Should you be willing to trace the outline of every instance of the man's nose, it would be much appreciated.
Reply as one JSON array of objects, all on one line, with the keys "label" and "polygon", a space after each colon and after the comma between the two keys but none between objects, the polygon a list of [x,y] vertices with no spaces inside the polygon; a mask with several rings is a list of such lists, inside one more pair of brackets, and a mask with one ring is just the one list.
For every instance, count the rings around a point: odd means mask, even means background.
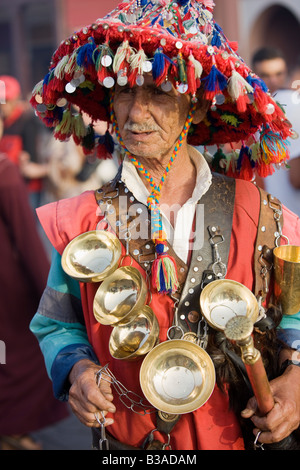
[{"label": "man's nose", "polygon": [[134,93],[134,94],[131,102],[129,108],[129,116],[133,121],[137,122],[141,120],[144,120],[145,117],[149,116],[149,106],[150,102],[147,93],[143,92],[143,90],[139,90]]}]

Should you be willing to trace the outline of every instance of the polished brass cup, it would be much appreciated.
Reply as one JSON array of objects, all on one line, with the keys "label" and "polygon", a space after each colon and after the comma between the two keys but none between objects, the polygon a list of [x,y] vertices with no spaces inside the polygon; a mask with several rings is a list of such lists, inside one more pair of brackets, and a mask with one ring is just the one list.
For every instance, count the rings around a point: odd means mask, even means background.
[{"label": "polished brass cup", "polygon": [[99,282],[112,273],[118,266],[122,251],[121,244],[115,235],[106,231],[97,230],[84,233],[76,237],[67,245],[62,254],[62,265],[63,269],[68,275],[77,280],[83,282]]},{"label": "polished brass cup", "polygon": [[200,308],[203,315],[211,327],[224,332],[226,325],[231,318],[238,316],[244,316],[250,319],[254,323],[256,322],[259,314],[259,305],[253,293],[245,286],[235,281],[225,279],[221,280],[217,280],[210,283],[202,290],[200,297]]},{"label": "polished brass cup", "polygon": [[205,350],[196,344],[185,340],[180,339],[178,340],[169,340],[159,344],[152,349],[143,360],[140,371],[140,384],[144,395],[151,405],[162,412],[170,414],[182,414],[189,413],[201,407],[209,398],[214,390],[215,382],[215,369],[212,360]]},{"label": "polished brass cup", "polygon": [[110,353],[113,358],[123,360],[135,360],[148,353],[154,347],[158,340],[159,334],[159,325],[156,316],[150,307],[145,305],[131,322],[124,325],[116,326],[114,327],[110,337],[109,346]]},{"label": "polished brass cup", "polygon": [[300,246],[284,245],[274,249],[273,253],[274,257],[273,261],[274,267],[274,292],[277,303],[282,306],[282,311],[284,315],[292,315],[298,313],[300,310]]},{"label": "polished brass cup", "polygon": [[138,269],[130,266],[124,266],[114,271],[110,276],[106,277],[99,287],[94,297],[93,308],[94,315],[97,321],[104,325],[124,325],[128,323],[139,313],[146,302],[147,298],[147,288],[146,283],[142,275]]}]

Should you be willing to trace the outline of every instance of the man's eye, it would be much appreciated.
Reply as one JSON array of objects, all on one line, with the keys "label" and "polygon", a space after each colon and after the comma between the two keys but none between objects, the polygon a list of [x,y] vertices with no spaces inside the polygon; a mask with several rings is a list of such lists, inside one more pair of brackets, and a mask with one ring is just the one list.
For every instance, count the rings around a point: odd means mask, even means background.
[{"label": "man's eye", "polygon": [[126,94],[132,93],[132,89],[128,87],[129,88],[126,88],[122,90],[121,89],[121,93]]},{"label": "man's eye", "polygon": [[122,87],[118,90],[118,94],[129,94],[133,93],[133,89],[132,88],[128,86],[129,87],[125,86],[127,87]]},{"label": "man's eye", "polygon": [[168,94],[164,92],[161,88],[158,87],[154,89],[153,93],[156,95],[164,95]]}]

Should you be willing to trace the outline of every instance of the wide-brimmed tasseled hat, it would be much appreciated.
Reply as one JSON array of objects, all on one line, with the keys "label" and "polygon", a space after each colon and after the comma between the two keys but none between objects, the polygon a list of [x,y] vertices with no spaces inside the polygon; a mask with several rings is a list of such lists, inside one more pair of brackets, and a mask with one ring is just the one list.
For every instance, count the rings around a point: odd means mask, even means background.
[{"label": "wide-brimmed tasseled hat", "polygon": [[[63,41],[53,56],[48,75],[34,88],[31,102],[39,116],[48,127],[53,127],[55,137],[63,141],[73,136],[76,143],[82,145],[86,153],[96,151],[100,157],[107,157],[107,150],[103,151],[104,146],[111,151],[112,143],[108,131],[104,137],[94,133],[93,125],[85,126],[81,113],[87,113],[93,122],[99,120],[111,122],[110,101],[111,91],[116,84],[123,86],[143,86],[145,73],[152,73],[155,83],[167,91],[173,84],[180,93],[189,93],[194,102],[201,87],[201,97],[212,102],[205,118],[200,124],[191,126],[188,138],[189,144],[208,146],[217,144],[218,149],[211,162],[213,169],[235,177],[252,179],[255,170],[261,177],[272,173],[274,164],[284,163],[288,158],[288,139],[293,133],[282,109],[273,99],[263,81],[253,73],[237,53],[237,44],[229,41],[213,18],[213,0],[125,0],[111,13]],[[232,150],[226,156],[222,149],[222,144],[232,144]]]}]

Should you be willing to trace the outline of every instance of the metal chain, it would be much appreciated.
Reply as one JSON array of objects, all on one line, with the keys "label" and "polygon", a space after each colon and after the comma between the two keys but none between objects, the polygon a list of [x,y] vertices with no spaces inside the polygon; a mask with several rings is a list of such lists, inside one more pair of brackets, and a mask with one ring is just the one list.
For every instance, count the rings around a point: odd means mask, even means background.
[{"label": "metal chain", "polygon": [[153,413],[157,410],[150,406],[144,399],[134,392],[129,390],[119,381],[116,378],[113,374],[109,369],[107,364],[98,371],[95,375],[97,385],[99,388],[101,380],[104,380],[111,383],[117,393],[120,400],[127,409],[129,409],[135,413],[144,416],[144,415]]}]

